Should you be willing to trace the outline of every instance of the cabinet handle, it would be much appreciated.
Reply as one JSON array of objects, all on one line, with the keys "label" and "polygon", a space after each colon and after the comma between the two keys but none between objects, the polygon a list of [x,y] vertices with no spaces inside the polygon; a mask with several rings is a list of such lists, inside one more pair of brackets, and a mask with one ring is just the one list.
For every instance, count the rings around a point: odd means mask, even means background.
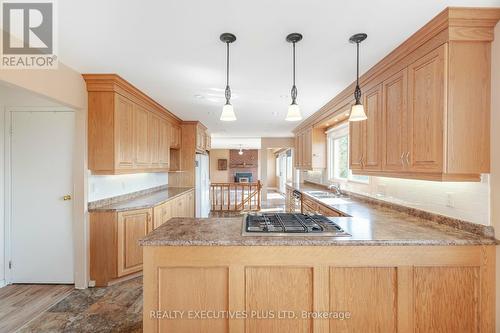
[{"label": "cabinet handle", "polygon": [[409,158],[410,152],[407,152],[406,155],[406,162],[408,166],[410,165]]},{"label": "cabinet handle", "polygon": [[404,151],[401,155],[400,159],[401,161],[402,166],[404,167],[404,159],[405,153]]}]

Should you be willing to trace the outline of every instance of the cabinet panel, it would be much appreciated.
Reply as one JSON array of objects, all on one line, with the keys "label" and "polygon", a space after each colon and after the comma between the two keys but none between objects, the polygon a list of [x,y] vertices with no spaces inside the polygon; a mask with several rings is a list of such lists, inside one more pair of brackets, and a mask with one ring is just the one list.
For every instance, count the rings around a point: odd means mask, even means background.
[{"label": "cabinet panel", "polygon": [[133,127],[133,103],[129,100],[119,95],[115,95],[115,143],[116,159],[115,166],[119,169],[129,169],[133,167],[134,158]]},{"label": "cabinet panel", "polygon": [[365,96],[365,111],[368,118],[363,124],[365,133],[364,135],[365,143],[364,141],[363,159],[362,161],[364,169],[371,170],[381,170],[381,134],[382,112],[381,104],[382,96],[381,85],[380,85],[368,91]]},{"label": "cabinet panel", "polygon": [[426,55],[409,66],[408,73],[409,83],[409,98],[408,112],[409,118],[409,129],[408,133],[409,143],[409,162],[411,171],[428,172],[443,172],[443,154],[444,118],[446,114],[445,106],[446,76],[446,65],[445,60],[447,52],[447,44],[444,45]]},{"label": "cabinet panel", "polygon": [[480,293],[479,286],[479,267],[415,267],[414,271],[415,323],[415,332],[479,332],[479,297]]},{"label": "cabinet panel", "polygon": [[[313,311],[313,275],[312,268],[304,267],[246,267],[245,272],[245,304],[247,312],[256,311],[263,313],[267,311],[294,311],[297,315],[304,311]],[[251,318],[247,319],[247,332],[252,333],[269,332],[284,333],[301,332],[299,333],[312,332],[312,320],[299,317],[294,319],[265,319]]]},{"label": "cabinet panel", "polygon": [[382,131],[382,166],[383,170],[397,171],[401,171],[405,169],[405,154],[408,152],[407,147],[407,133],[408,129],[407,124],[407,70],[405,69],[384,82],[383,84]]},{"label": "cabinet panel", "polygon": [[135,156],[135,165],[140,168],[149,167],[150,165],[150,156],[148,146],[148,130],[149,114],[147,110],[138,105],[134,105],[134,134]]},{"label": "cabinet panel", "polygon": [[159,167],[159,154],[160,132],[160,125],[161,119],[150,112],[148,122],[148,147],[150,162],[150,167]]},{"label": "cabinet panel", "polygon": [[169,168],[170,162],[170,126],[166,120],[161,120],[159,128],[159,138],[158,159],[158,163],[160,168]]},{"label": "cabinet panel", "polygon": [[151,222],[151,210],[145,209],[146,210],[141,210],[118,213],[118,225],[117,229],[118,233],[117,242],[118,240],[118,277],[134,272],[142,270],[143,257],[142,256],[142,248],[137,242],[142,238],[152,229]]},{"label": "cabinet panel", "polygon": [[176,125],[172,125],[170,129],[171,130],[170,141],[171,148],[180,148],[181,142],[181,129],[180,127]]},{"label": "cabinet panel", "polygon": [[390,267],[386,268],[368,267],[355,267],[351,268],[333,267],[330,270],[330,311],[351,311],[351,318],[348,320],[330,320],[330,332],[381,332],[388,333],[397,331],[397,289],[396,268]]},{"label": "cabinet panel", "polygon": [[174,320],[161,320],[158,322],[159,328],[154,331],[161,332],[228,332],[228,318],[222,316],[216,319],[211,318],[195,320],[191,319],[187,316],[188,311],[214,311],[216,315],[219,312],[226,312],[229,310],[228,301],[229,280],[227,267],[163,267],[158,270],[158,280],[155,286],[159,292],[158,297],[158,310],[163,311],[184,311],[185,315],[182,319]]},{"label": "cabinet panel", "polygon": [[364,138],[363,123],[359,121],[355,122],[349,122],[349,162],[351,170],[361,170],[362,168],[363,148]]}]

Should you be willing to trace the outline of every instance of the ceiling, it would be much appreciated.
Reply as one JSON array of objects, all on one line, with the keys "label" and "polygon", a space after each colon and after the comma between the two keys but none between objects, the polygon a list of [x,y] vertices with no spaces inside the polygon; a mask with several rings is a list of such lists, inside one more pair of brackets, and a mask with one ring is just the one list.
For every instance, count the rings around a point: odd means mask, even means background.
[{"label": "ceiling", "polygon": [[[312,114],[355,79],[355,47],[347,41],[352,34],[365,31],[369,37],[361,46],[361,72],[367,70],[447,6],[500,6],[500,0],[404,0],[327,1],[323,0],[209,0],[156,1],[152,0],[66,0],[58,2],[59,60],[83,73],[117,73],[184,120],[201,120],[215,137],[268,137],[291,136],[291,131],[297,124],[284,121],[290,99],[291,77],[291,45],[285,41],[286,34],[299,31],[305,37],[297,46],[297,74],[298,102],[305,117]],[[219,118],[224,102],[225,72],[225,45],[218,40],[222,32],[233,32],[238,39],[231,47],[231,86],[233,94],[232,102],[238,119],[231,123],[220,122]]]}]

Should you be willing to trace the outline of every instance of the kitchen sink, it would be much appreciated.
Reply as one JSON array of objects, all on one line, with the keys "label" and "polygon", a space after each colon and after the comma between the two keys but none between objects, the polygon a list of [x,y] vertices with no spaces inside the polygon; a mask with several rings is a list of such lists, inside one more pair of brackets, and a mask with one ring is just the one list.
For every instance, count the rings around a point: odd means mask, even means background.
[{"label": "kitchen sink", "polygon": [[341,197],[341,196],[331,192],[323,191],[305,191],[305,193],[319,199],[334,198],[336,198]]}]

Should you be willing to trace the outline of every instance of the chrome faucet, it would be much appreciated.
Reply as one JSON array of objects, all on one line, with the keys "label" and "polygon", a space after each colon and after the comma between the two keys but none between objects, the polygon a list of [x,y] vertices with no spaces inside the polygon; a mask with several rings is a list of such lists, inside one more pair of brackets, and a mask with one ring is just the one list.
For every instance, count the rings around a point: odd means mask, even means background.
[{"label": "chrome faucet", "polygon": [[329,185],[328,188],[329,190],[334,191],[336,195],[342,195],[342,190],[341,192],[340,184],[336,183]]}]

